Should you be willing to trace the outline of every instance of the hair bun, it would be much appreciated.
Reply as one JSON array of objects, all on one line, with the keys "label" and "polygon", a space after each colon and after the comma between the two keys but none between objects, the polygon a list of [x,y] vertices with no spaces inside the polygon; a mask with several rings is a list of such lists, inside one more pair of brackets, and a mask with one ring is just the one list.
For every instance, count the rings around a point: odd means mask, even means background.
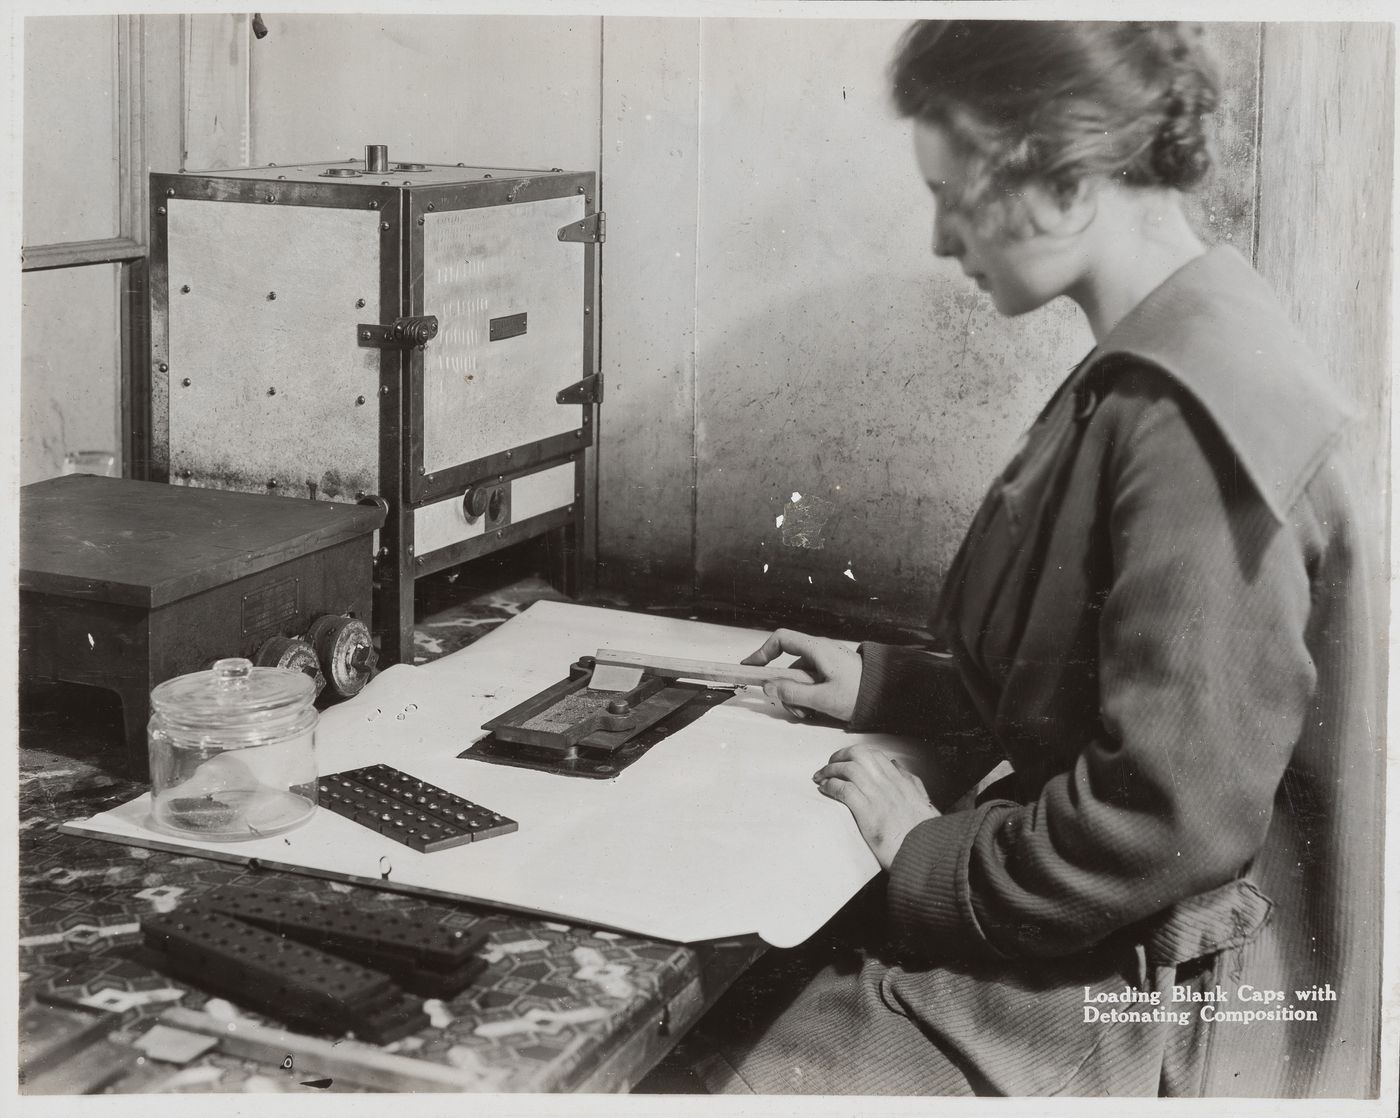
[{"label": "hair bun", "polygon": [[1151,167],[1163,185],[1186,190],[1202,181],[1211,167],[1210,144],[1205,119],[1215,108],[1217,100],[1215,89],[1210,83],[1202,81],[1198,71],[1183,68],[1177,72],[1165,96],[1164,116],[1153,141],[1150,155]]}]

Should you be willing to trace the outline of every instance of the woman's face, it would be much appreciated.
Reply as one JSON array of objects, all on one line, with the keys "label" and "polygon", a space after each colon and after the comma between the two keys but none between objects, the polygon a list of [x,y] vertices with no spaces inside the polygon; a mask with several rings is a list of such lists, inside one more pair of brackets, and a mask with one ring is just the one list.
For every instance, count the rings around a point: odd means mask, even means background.
[{"label": "woman's face", "polygon": [[1001,313],[1012,317],[1038,308],[1066,292],[1083,276],[1085,264],[1077,236],[1064,230],[1066,212],[1046,191],[1030,187],[1023,198],[1030,220],[1026,232],[1001,230],[997,222],[978,221],[982,214],[960,210],[955,200],[962,196],[966,169],[964,157],[941,127],[917,120],[913,129],[917,166],[935,198],[933,252],[957,260],[966,274],[988,293]]}]

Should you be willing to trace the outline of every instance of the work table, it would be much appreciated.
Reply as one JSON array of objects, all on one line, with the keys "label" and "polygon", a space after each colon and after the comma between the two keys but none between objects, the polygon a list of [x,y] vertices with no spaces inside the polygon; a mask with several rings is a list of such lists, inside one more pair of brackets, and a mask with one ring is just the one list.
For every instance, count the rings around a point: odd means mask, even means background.
[{"label": "work table", "polygon": [[[119,805],[144,789],[103,759],[114,755],[113,743],[101,739],[119,732],[73,708],[22,713],[19,776],[19,966],[21,1028],[32,1053],[70,1033],[88,1011],[71,1008],[75,1002],[118,1015],[104,1039],[28,1078],[21,1090],[59,1094],[432,1089],[432,1082],[412,1078],[413,1065],[431,1064],[439,1089],[495,1092],[629,1091],[764,948],[755,937],[687,946],[572,926],[470,904],[451,903],[161,850],[149,850],[59,832],[64,823]],[[229,884],[271,886],[369,912],[389,911],[463,930],[486,929],[488,969],[464,992],[440,1005],[429,1004],[431,1025],[393,1044],[366,1053],[357,1071],[319,1066],[316,1057],[272,1049],[254,1042],[279,1023],[220,1002],[165,975],[142,945],[140,920]],[[188,1060],[166,1043],[169,1034],[148,1034],[170,1010],[171,1017],[191,1021],[190,1011],[226,1024],[235,1013],[244,1044],[226,1039]],[[446,652],[450,632],[477,631],[461,616],[436,632],[428,627],[420,647]],[[154,1053],[136,1046],[165,1036]]]}]

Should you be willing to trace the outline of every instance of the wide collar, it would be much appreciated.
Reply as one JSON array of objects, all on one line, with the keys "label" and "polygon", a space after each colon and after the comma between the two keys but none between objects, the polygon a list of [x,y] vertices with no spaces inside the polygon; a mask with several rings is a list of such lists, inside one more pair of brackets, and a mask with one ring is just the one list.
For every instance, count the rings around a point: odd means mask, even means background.
[{"label": "wide collar", "polygon": [[1083,375],[1106,362],[1127,357],[1151,363],[1175,379],[1194,396],[1211,417],[1270,510],[1281,523],[1353,415],[1282,310],[1274,293],[1235,249],[1219,245],[1188,262],[1155,289],[1111,330],[1090,357]]}]

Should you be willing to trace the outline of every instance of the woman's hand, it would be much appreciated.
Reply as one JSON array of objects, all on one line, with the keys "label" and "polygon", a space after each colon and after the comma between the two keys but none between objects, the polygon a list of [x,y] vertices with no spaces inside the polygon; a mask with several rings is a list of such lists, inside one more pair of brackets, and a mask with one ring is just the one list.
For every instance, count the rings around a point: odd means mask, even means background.
[{"label": "woman's hand", "polygon": [[773,633],[760,648],[741,662],[747,665],[766,665],[784,652],[800,657],[792,666],[808,672],[817,681],[810,684],[781,680],[768,681],[763,687],[765,695],[779,702],[795,716],[801,718],[814,711],[847,723],[852,716],[860,686],[863,664],[859,654],[834,641],[781,629]]},{"label": "woman's hand", "polygon": [[904,839],[917,824],[941,814],[932,806],[923,783],[894,759],[870,745],[854,745],[842,749],[833,754],[828,764],[814,774],[813,779],[823,794],[844,804],[850,810],[861,833],[882,868],[889,869]]}]

